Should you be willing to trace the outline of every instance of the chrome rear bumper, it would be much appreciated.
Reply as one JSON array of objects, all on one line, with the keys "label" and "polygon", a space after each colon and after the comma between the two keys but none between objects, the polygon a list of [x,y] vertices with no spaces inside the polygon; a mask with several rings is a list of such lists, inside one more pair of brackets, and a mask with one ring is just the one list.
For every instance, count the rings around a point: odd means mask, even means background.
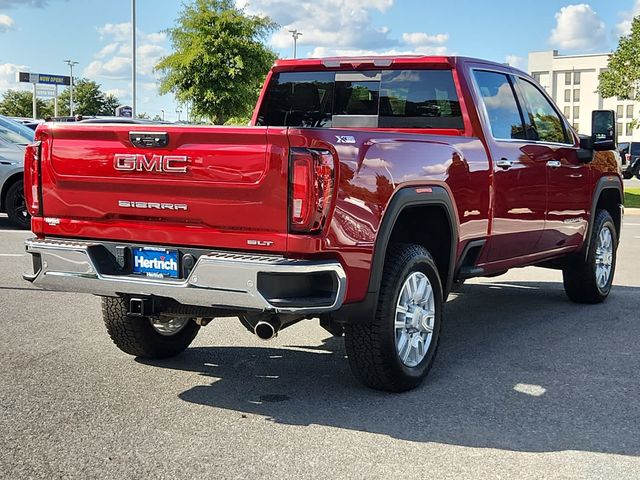
[{"label": "chrome rear bumper", "polygon": [[[277,256],[215,251],[200,256],[187,278],[178,280],[149,278],[137,275],[108,275],[101,273],[90,247],[100,247],[100,242],[30,239],[25,242],[27,252],[35,256],[34,274],[25,274],[24,278],[40,288],[47,290],[94,294],[101,296],[155,296],[169,298],[186,305],[214,307],[243,311],[267,311],[275,313],[321,313],[336,310],[343,304],[346,288],[346,275],[340,263],[335,261],[315,261],[288,259]],[[259,277],[261,273],[272,274],[268,281],[274,281],[277,275],[302,276],[317,274],[332,276],[332,291],[318,299],[267,299],[259,289]]]}]

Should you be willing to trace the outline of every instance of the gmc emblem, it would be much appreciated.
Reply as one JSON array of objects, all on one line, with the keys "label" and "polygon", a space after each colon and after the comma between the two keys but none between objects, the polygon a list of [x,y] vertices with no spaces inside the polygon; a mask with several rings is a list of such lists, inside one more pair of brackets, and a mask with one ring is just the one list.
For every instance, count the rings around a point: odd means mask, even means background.
[{"label": "gmc emblem", "polygon": [[176,173],[187,173],[188,156],[170,156],[154,155],[150,158],[143,154],[116,154],[114,158],[114,169],[120,171],[138,171]]}]

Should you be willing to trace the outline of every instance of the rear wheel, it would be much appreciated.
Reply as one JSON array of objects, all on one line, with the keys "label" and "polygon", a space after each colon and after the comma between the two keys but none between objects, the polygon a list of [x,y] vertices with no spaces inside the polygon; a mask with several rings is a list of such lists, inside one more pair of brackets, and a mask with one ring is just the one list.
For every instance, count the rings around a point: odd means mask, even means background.
[{"label": "rear wheel", "polygon": [[390,247],[385,263],[378,304],[375,316],[370,323],[345,326],[345,341],[350,365],[355,376],[364,384],[375,389],[397,392],[409,390],[418,386],[427,375],[434,361],[440,335],[443,301],[442,288],[436,265],[432,257],[424,247],[411,244],[400,244]]},{"label": "rear wheel", "polygon": [[580,303],[599,303],[605,300],[611,289],[615,271],[617,247],[617,232],[613,219],[607,210],[597,210],[586,259],[582,258],[567,265],[563,270],[563,282],[566,294],[572,301]]},{"label": "rear wheel", "polygon": [[24,193],[23,182],[19,181],[9,187],[6,194],[5,203],[5,209],[10,223],[16,227],[22,229],[29,229],[31,219],[27,209]]},{"label": "rear wheel", "polygon": [[157,359],[175,356],[185,350],[196,336],[200,328],[194,321],[187,317],[181,316],[174,317],[164,316],[149,318],[128,315],[128,308],[125,300],[121,298],[104,297],[102,301],[102,309],[103,317],[108,333],[117,347],[126,353],[139,357],[151,359]]}]

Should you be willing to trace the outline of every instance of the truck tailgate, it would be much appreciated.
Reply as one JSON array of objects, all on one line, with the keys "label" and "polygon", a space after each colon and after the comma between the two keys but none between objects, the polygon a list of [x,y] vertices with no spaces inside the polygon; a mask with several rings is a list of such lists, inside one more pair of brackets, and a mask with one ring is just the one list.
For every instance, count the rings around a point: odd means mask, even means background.
[{"label": "truck tailgate", "polygon": [[[238,248],[259,245],[262,238],[266,235],[272,243],[270,250],[286,251],[288,150],[286,131],[272,128],[248,127],[243,128],[113,124],[56,125],[43,129],[42,179],[43,233],[64,236],[155,243]],[[167,145],[148,147],[140,144],[140,139],[153,141],[158,138]]]}]

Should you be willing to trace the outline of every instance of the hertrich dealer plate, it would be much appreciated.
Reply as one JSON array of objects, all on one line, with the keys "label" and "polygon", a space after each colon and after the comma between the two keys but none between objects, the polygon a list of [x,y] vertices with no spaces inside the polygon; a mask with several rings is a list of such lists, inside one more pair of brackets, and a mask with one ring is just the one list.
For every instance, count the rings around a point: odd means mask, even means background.
[{"label": "hertrich dealer plate", "polygon": [[166,249],[150,247],[133,248],[133,273],[156,278],[178,278],[178,251]]}]

